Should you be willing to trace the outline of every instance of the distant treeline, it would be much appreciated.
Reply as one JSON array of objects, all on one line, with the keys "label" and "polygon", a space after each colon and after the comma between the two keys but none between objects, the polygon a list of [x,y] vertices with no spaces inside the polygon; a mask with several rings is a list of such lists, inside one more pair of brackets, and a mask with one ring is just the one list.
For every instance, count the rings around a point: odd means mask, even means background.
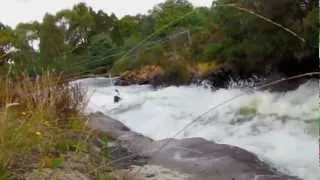
[{"label": "distant treeline", "polygon": [[[64,9],[55,14],[46,14],[42,22],[20,23],[14,29],[10,27],[0,23],[0,64],[1,72],[6,72],[10,62],[14,62],[14,70],[34,73],[46,68],[55,69],[70,74],[103,73],[110,71],[117,73],[144,65],[157,64],[164,64],[170,59],[177,59],[185,63],[204,62],[214,62],[218,64],[228,64],[241,74],[281,72],[290,75],[314,70],[318,68],[319,7],[318,2],[310,0],[216,0],[211,7],[195,7],[186,0],[168,0],[163,3],[156,5],[146,14],[141,14],[134,16],[127,15],[120,19],[114,15],[101,11],[95,11],[84,3],[77,4],[71,9]],[[33,48],[35,42],[40,42],[38,49]]]}]

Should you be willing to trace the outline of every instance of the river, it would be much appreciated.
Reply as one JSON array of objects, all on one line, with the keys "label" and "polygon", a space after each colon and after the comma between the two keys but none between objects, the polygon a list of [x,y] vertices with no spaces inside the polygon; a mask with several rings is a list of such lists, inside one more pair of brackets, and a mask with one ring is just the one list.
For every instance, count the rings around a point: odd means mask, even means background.
[{"label": "river", "polygon": [[[318,83],[310,81],[300,86],[297,90],[286,93],[273,93],[266,91],[245,92],[242,88],[221,89],[214,92],[204,87],[194,86],[168,87],[155,90],[148,85],[138,86],[139,85],[116,87],[111,85],[108,79],[100,78],[82,80],[81,81],[88,89],[90,100],[86,111],[91,112],[100,111],[121,121],[133,130],[156,140],[172,137],[177,132],[205,111],[227,100],[240,94],[245,94],[226,104],[220,106],[202,117],[192,126],[180,134],[177,138],[194,137],[201,137],[219,143],[235,145],[258,155],[263,161],[267,162],[287,174],[294,175],[307,180],[320,180],[319,155],[319,146],[318,141],[319,133],[318,120],[320,115],[318,101]],[[113,94],[117,87],[123,100],[117,104],[113,104]]]}]

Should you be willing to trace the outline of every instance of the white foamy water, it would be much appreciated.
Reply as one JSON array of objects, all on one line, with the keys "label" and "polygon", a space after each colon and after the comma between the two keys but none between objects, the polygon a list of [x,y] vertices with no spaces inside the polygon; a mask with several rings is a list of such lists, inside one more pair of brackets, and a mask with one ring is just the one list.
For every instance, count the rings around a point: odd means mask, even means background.
[{"label": "white foamy water", "polygon": [[[255,153],[263,160],[273,165],[283,172],[300,177],[307,180],[320,180],[320,173],[318,152],[318,125],[317,120],[320,116],[318,101],[318,88],[316,83],[308,82],[295,91],[284,93],[254,92],[246,94],[216,109],[203,117],[191,127],[177,137],[200,137],[220,143],[235,145]],[[106,79],[96,79],[95,82],[88,80],[84,81],[92,93],[87,111],[101,111],[123,122],[133,130],[155,139],[169,138],[199,115],[218,104],[245,92],[239,89],[219,90],[214,92],[201,87],[170,87],[154,90],[148,86],[108,87]],[[123,100],[118,104],[113,104],[113,97],[115,88],[119,89]]]}]

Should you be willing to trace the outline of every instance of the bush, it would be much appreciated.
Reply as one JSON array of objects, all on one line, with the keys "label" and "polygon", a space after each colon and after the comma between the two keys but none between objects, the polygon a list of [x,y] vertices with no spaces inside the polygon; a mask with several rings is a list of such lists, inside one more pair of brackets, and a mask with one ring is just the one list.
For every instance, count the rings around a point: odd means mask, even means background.
[{"label": "bush", "polygon": [[46,162],[47,165],[55,168],[60,167],[62,162],[60,155],[67,151],[80,152],[87,152],[89,145],[89,139],[96,135],[86,127],[87,116],[82,115],[82,111],[86,104],[86,93],[82,87],[78,84],[70,84],[64,81],[63,77],[49,72],[43,73],[43,75],[33,79],[24,74],[14,79],[14,80],[7,77],[0,77],[0,170],[3,171],[7,170],[15,175],[28,171],[33,164],[38,164],[37,168],[41,168],[41,162]]},{"label": "bush", "polygon": [[197,71],[197,75],[201,77],[204,76],[205,76],[214,71],[218,69],[219,67],[220,66],[216,63],[212,62],[204,62],[196,64]]},{"label": "bush", "polygon": [[164,71],[161,75],[160,78],[160,83],[163,82],[168,85],[178,85],[186,83],[191,80],[191,74],[189,71],[189,70],[186,65],[183,64],[178,62],[170,62],[165,66],[163,67]]}]

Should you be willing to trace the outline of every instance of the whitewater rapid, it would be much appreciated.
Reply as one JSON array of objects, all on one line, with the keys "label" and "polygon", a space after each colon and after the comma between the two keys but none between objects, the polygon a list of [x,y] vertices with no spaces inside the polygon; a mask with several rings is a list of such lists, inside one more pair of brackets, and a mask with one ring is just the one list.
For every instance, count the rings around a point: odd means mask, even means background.
[{"label": "whitewater rapid", "polygon": [[[255,153],[262,159],[287,174],[297,176],[306,180],[320,180],[319,155],[319,149],[318,139],[319,133],[318,120],[320,116],[318,97],[318,87],[316,82],[309,82],[300,86],[297,90],[286,93],[272,93],[265,91],[258,91],[247,93],[243,90],[238,88],[217,90],[213,92],[207,88],[193,86],[175,87],[169,87],[155,90],[148,86],[132,86],[120,87],[110,86],[109,80],[102,78],[81,80],[82,84],[88,87],[90,99],[87,109],[88,112],[100,111],[121,121],[133,130],[156,140],[172,137],[177,132],[208,109],[240,94],[244,95],[228,103],[221,106],[200,118],[196,123],[178,136],[177,138],[194,137],[201,137],[219,143],[235,145]],[[118,104],[113,104],[113,95],[116,88],[120,90],[122,101]]]}]

